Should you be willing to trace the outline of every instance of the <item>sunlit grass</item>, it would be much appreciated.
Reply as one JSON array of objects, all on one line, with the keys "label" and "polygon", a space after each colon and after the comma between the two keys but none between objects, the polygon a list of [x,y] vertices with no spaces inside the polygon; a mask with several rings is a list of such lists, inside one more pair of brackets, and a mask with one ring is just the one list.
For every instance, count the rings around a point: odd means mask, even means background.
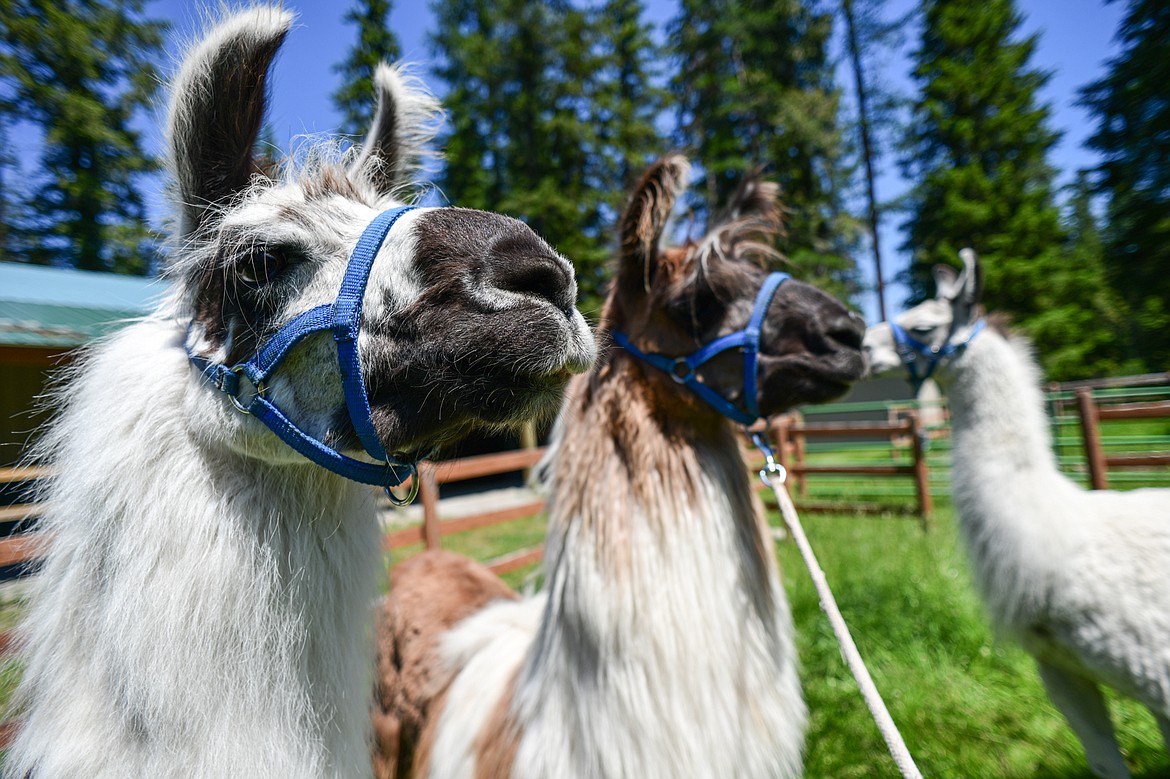
[{"label": "sunlit grass", "polygon": [[[856,641],[887,704],[920,768],[927,777],[1068,777],[1091,778],[1076,738],[1045,696],[1030,657],[1015,646],[995,641],[973,588],[957,537],[953,511],[946,505],[936,513],[934,530],[925,535],[913,519],[865,518],[847,515],[805,516],[803,522]],[[777,548],[798,631],[804,688],[811,714],[806,766],[807,777],[898,777],[898,773],[848,671],[794,545],[782,542]],[[1170,777],[1170,764],[1152,716],[1139,704],[1110,696],[1119,738],[1136,778]]]},{"label": "sunlit grass", "polygon": [[[957,536],[953,510],[945,502],[935,514],[933,530],[925,534],[913,516],[807,515],[802,519],[859,647],[920,768],[928,778],[1091,779],[1078,742],[1044,694],[1030,658],[1017,647],[994,640],[974,590]],[[804,692],[811,713],[806,754],[806,776],[810,779],[894,778],[899,775],[844,663],[799,556],[790,542],[779,542],[777,549],[797,629]],[[1121,745],[1136,779],[1170,779],[1170,765],[1154,720],[1140,704],[1110,696]],[[543,515],[443,538],[444,547],[484,561],[540,542],[546,529]],[[520,587],[537,579],[538,565],[504,576],[510,586]],[[20,671],[12,666],[0,673],[0,697],[6,697]],[[12,604],[0,610],[0,623],[11,623],[20,608]],[[399,561],[422,547],[399,550],[392,556]]]}]

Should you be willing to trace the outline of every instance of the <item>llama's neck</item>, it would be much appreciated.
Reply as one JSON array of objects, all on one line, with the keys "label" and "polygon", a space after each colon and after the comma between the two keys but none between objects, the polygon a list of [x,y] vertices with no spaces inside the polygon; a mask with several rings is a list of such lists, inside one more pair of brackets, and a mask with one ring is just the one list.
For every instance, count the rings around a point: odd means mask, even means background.
[{"label": "llama's neck", "polygon": [[966,467],[960,477],[966,477],[976,470],[989,477],[1001,478],[1016,473],[1023,479],[1056,472],[1057,466],[1051,447],[1051,439],[1036,367],[1022,345],[1010,342],[994,331],[985,331],[975,338],[962,356],[951,365],[946,390],[952,415],[956,449],[960,450]]},{"label": "llama's neck", "polygon": [[980,586],[1000,624],[1011,622],[1017,614],[1028,609],[1024,594],[1036,591],[1023,577],[1044,575],[1050,562],[1061,557],[1060,545],[1076,541],[1075,513],[1060,509],[1077,488],[1059,472],[1052,447],[1037,368],[1024,346],[990,330],[980,334],[948,369],[945,388],[952,417],[953,451],[952,485],[959,518]]},{"label": "llama's neck", "polygon": [[[792,775],[798,770],[804,711],[794,668],[790,615],[780,585],[771,545],[731,425],[705,412],[692,419],[680,419],[677,396],[664,392],[649,370],[624,359],[602,369],[599,376],[572,384],[553,467],[546,558],[550,567],[547,604],[542,623],[518,680],[517,698],[524,735],[517,762],[525,775],[605,776]],[[549,743],[567,746],[563,754]]]},{"label": "llama's neck", "polygon": [[17,775],[26,764],[47,776],[365,776],[369,771],[365,743],[370,657],[364,630],[378,567],[377,525],[369,492],[307,464],[268,465],[223,446],[210,428],[221,420],[223,403],[192,374],[180,343],[182,330],[171,322],[147,321],[127,329],[94,355],[55,432],[57,478],[49,496],[52,509],[43,524],[54,539],[26,625],[30,657],[24,685],[28,722],[8,762]]}]

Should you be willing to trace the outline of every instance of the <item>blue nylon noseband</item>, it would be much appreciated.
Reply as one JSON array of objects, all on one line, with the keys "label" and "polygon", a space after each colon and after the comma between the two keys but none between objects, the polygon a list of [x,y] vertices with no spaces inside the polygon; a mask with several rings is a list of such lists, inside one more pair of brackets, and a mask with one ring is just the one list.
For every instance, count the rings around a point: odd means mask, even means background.
[{"label": "blue nylon noseband", "polygon": [[[401,502],[388,490],[412,477],[412,493],[418,489],[417,466],[388,455],[380,442],[373,424],[367,391],[363,380],[358,350],[362,302],[374,260],[388,233],[401,216],[417,206],[403,206],[386,210],[373,219],[360,236],[350,257],[338,295],[333,303],[320,305],[295,317],[266,342],[251,359],[230,367],[193,354],[187,346],[189,360],[212,385],[226,394],[237,409],[258,419],[289,446],[316,464],[353,481],[384,487],[392,502]],[[356,433],[367,453],[380,464],[372,464],[347,457],[301,430],[275,405],[266,397],[266,382],[294,346],[308,336],[321,331],[332,331],[337,347],[339,367],[346,405]],[[240,398],[244,388],[241,377],[251,384],[251,397]]]},{"label": "blue nylon noseband", "polygon": [[907,331],[895,322],[891,320],[887,322],[893,336],[898,354],[909,374],[909,379],[916,394],[924,383],[931,377],[941,362],[966,348],[986,325],[985,319],[978,319],[964,340],[952,343],[949,339],[940,347],[929,345],[911,337]]},{"label": "blue nylon noseband", "polygon": [[[760,416],[757,397],[757,370],[761,327],[768,308],[780,285],[791,277],[787,273],[775,272],[768,275],[756,296],[753,310],[747,325],[742,329],[711,341],[689,355],[682,357],[670,357],[655,353],[646,353],[634,346],[626,335],[612,330],[611,335],[617,345],[639,359],[668,374],[677,382],[685,386],[721,414],[744,425],[752,425]],[[700,380],[695,373],[698,368],[720,353],[738,347],[742,347],[744,358],[744,409],[739,408]]]}]

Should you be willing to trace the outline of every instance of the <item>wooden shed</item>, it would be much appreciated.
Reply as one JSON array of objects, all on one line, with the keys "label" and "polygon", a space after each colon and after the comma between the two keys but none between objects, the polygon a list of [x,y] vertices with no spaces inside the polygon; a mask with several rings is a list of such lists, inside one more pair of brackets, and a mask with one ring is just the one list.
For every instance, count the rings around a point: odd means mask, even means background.
[{"label": "wooden shed", "polygon": [[162,280],[0,261],[0,467],[9,466],[18,462],[39,425],[45,421],[44,413],[38,409],[37,399],[49,384],[54,373],[69,362],[75,349],[150,311],[167,287]]}]

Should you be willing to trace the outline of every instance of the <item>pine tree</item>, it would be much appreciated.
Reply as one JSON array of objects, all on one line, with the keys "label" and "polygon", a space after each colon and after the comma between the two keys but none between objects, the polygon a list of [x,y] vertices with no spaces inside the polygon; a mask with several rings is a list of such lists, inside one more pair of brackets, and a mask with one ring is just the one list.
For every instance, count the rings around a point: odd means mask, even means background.
[{"label": "pine tree", "polygon": [[913,76],[921,88],[905,135],[903,165],[906,178],[919,182],[909,197],[910,216],[905,226],[912,262],[907,275],[916,301],[928,294],[930,268],[938,262],[955,262],[959,249],[970,245],[983,259],[986,304],[992,309],[1011,313],[1035,341],[1042,364],[1052,378],[1070,378],[1090,368],[1056,355],[1076,352],[1075,340],[1083,336],[1074,323],[1082,319],[1092,287],[1091,271],[1066,267],[1065,238],[1053,192],[1053,172],[1046,157],[1059,136],[1049,128],[1049,108],[1039,103],[1037,93],[1050,76],[1029,66],[1038,38],[1034,35],[1015,40],[1022,20],[1012,0],[987,0],[978,4],[959,0],[926,0],[922,42],[915,54]]},{"label": "pine tree", "polygon": [[594,83],[592,119],[599,129],[600,154],[596,155],[607,164],[602,174],[605,184],[613,190],[612,204],[620,205],[646,165],[665,152],[662,135],[656,125],[657,117],[665,107],[668,92],[655,84],[660,76],[656,64],[663,54],[651,36],[652,26],[643,21],[645,10],[642,0],[607,0],[591,21],[594,28],[593,37],[599,49],[598,68],[590,80]]},{"label": "pine tree", "polygon": [[880,221],[883,207],[877,195],[876,180],[887,149],[885,139],[894,126],[896,109],[901,101],[887,86],[875,78],[882,56],[891,52],[902,44],[901,30],[906,19],[888,21],[883,16],[884,0],[840,0],[842,18],[850,63],[853,71],[856,106],[855,122],[863,173],[869,239],[874,257],[875,287],[880,318],[885,320],[888,314],[885,297],[885,284],[881,245]]},{"label": "pine tree", "polygon": [[[639,0],[608,0],[589,16],[593,72],[585,82],[590,125],[594,128],[595,142],[588,155],[588,180],[600,207],[601,239],[611,256],[617,240],[614,226],[632,187],[650,161],[667,151],[656,122],[664,108],[667,92],[655,84],[660,75],[657,66],[661,53],[651,34],[652,26],[643,21],[645,4]],[[599,261],[578,269],[578,281],[588,292],[586,310],[596,310],[611,270],[607,263]]]},{"label": "pine tree", "polygon": [[153,245],[145,220],[143,202],[136,180],[157,167],[144,151],[139,133],[133,126],[134,117],[149,106],[158,83],[154,64],[160,54],[164,24],[143,18],[143,0],[0,0],[0,79],[10,97],[0,107],[7,118],[34,121],[43,131],[42,173],[35,195],[27,200],[33,214],[28,229],[32,245],[24,260],[74,265],[80,268],[145,273],[152,263]]},{"label": "pine tree", "polygon": [[1048,280],[1054,299],[1067,302],[1036,314],[1031,319],[1030,328],[1048,334],[1049,340],[1060,345],[1042,356],[1049,377],[1058,380],[1087,378],[1135,371],[1137,366],[1123,362],[1121,348],[1127,337],[1128,325],[1123,304],[1105,282],[1103,242],[1097,218],[1094,213],[1092,186],[1085,172],[1081,171],[1070,189],[1065,218],[1066,241],[1061,265]]},{"label": "pine tree", "polygon": [[856,268],[851,253],[857,243],[858,225],[845,211],[842,200],[847,171],[844,161],[845,144],[839,125],[839,94],[827,52],[833,17],[807,0],[682,0],[680,13],[668,26],[671,50],[678,68],[670,86],[678,105],[680,143],[695,148],[704,173],[702,185],[707,205],[723,202],[746,171],[765,163],[780,186],[787,213],[787,235],[779,244],[797,275],[845,298],[857,292]]},{"label": "pine tree", "polygon": [[0,114],[0,261],[10,261],[14,256],[14,210],[16,195],[10,183],[11,172],[14,167],[14,160],[11,154],[6,117]]},{"label": "pine tree", "polygon": [[1083,90],[1083,102],[1095,112],[1099,125],[1087,144],[1105,158],[1096,172],[1102,192],[1107,196],[1107,225],[1104,235],[1107,280],[1124,301],[1133,321],[1128,354],[1146,369],[1162,371],[1170,364],[1170,102],[1167,90],[1170,83],[1170,6],[1163,0],[1130,0],[1117,35],[1123,51],[1109,62],[1106,76]]},{"label": "pine tree", "polygon": [[357,5],[345,15],[345,20],[357,25],[358,39],[346,60],[334,69],[342,76],[342,84],[333,95],[333,100],[342,116],[340,133],[357,136],[368,131],[374,108],[373,98],[374,93],[373,76],[375,69],[380,62],[395,62],[400,56],[400,47],[397,39],[389,27],[389,19],[392,8],[392,0],[358,0]]},{"label": "pine tree", "polygon": [[[459,0],[434,4],[438,28],[433,38],[437,62],[435,73],[449,88],[445,98],[450,118],[444,166],[438,185],[451,201],[461,205],[496,210],[522,218],[576,265],[583,311],[596,312],[605,278],[604,264],[610,252],[613,191],[621,187],[611,180],[623,162],[601,158],[627,142],[617,124],[619,111],[628,110],[608,98],[607,72],[613,69],[597,33],[609,10],[588,14],[567,2],[531,3],[524,0]],[[612,122],[594,121],[604,113]],[[637,41],[637,30],[628,39]]]}]

